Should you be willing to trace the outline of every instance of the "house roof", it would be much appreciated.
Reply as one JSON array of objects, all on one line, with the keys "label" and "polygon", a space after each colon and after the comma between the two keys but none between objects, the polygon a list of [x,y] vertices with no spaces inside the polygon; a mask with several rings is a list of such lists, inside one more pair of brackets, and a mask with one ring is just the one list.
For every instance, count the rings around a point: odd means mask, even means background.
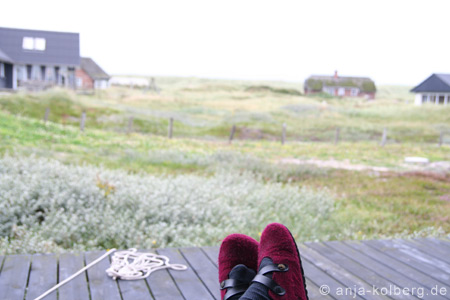
[{"label": "house roof", "polygon": [[81,67],[92,79],[97,80],[106,79],[107,81],[110,77],[102,68],[95,63],[95,61],[90,58],[81,57]]},{"label": "house roof", "polygon": [[[2,52],[8,56],[12,62],[16,63],[31,64],[39,64],[62,65],[75,66],[79,65],[80,60],[79,53],[79,34],[77,33],[58,32],[34,30],[7,28],[0,27],[0,48]],[[36,39],[36,38],[45,39],[44,50],[29,50],[23,49],[24,39],[26,37]]]},{"label": "house roof", "polygon": [[12,62],[11,58],[9,58],[0,48],[0,61],[5,62],[11,63]]},{"label": "house roof", "polygon": [[[354,87],[358,88],[364,92],[375,92],[376,90],[374,82],[370,78],[366,77],[357,77],[337,76],[313,75],[305,80],[305,87],[315,89],[320,86],[319,91],[325,86]],[[318,81],[321,84],[317,85]]]},{"label": "house roof", "polygon": [[421,83],[417,86],[410,91],[412,92],[418,93],[421,92],[450,92],[450,74],[432,74],[431,76],[426,79]]}]

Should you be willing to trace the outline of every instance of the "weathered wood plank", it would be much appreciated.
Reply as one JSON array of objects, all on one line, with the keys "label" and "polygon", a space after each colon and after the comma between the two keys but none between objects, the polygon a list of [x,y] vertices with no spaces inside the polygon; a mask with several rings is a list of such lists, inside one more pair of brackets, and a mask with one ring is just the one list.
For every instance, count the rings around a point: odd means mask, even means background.
[{"label": "weathered wood plank", "polygon": [[[351,259],[330,247],[326,246],[322,243],[306,243],[307,246],[315,250],[332,261],[341,266],[345,266],[345,269],[368,283],[368,284],[373,286],[377,288],[388,288],[395,284],[381,276],[380,276],[372,270],[369,266],[363,265]],[[402,294],[397,296],[393,296],[390,298],[397,299],[408,299],[410,298]]]},{"label": "weathered wood plank", "polygon": [[437,246],[444,249],[447,249],[447,251],[450,251],[450,242],[447,242],[442,239],[438,238],[432,238],[428,237],[430,238],[418,238],[415,240],[422,241],[431,242]]},{"label": "weathered wood plank", "polygon": [[[102,300],[106,299],[111,300],[121,300],[120,292],[118,286],[117,282],[108,276],[105,272],[106,269],[110,267],[110,262],[109,258],[106,258],[101,261],[87,270],[87,274],[89,282],[89,287],[91,298],[91,300]],[[104,255],[106,251],[94,251],[90,252],[85,252],[85,259],[86,265],[94,261],[100,257],[100,256]]]},{"label": "weathered wood plank", "polygon": [[220,248],[217,246],[210,246],[206,247],[202,247],[202,249],[207,255],[212,262],[218,267],[218,260],[219,252]]},{"label": "weathered wood plank", "polygon": [[[413,281],[414,281],[413,286],[418,287],[425,287],[424,291],[431,294],[431,290],[437,285],[437,281],[425,274],[405,264],[390,257],[389,256],[366,245],[362,242],[354,241],[352,242],[345,242],[345,244],[355,249],[355,250],[368,256],[379,262],[381,264],[388,266],[393,269],[407,277]],[[440,299],[444,300],[444,298],[436,294],[433,299]]]},{"label": "weathered wood plank", "polygon": [[[198,277],[192,268],[188,268],[187,270],[183,271],[169,270],[170,274],[175,281],[179,289],[186,300],[195,300],[200,299],[205,300],[210,299],[214,299],[206,287]],[[177,249],[171,248],[166,249],[162,249],[158,250],[159,254],[169,257],[171,263],[176,263],[180,264],[189,265],[185,259],[182,256]]]},{"label": "weathered wood plank", "polygon": [[[408,278],[398,271],[393,269],[389,266],[384,265],[371,258],[367,255],[356,250],[341,242],[334,241],[326,243],[326,244],[345,255],[354,260],[366,266],[375,272],[381,277],[383,277],[394,283],[396,285],[401,288],[406,288],[410,290],[416,289],[421,286],[419,283],[415,282]],[[431,291],[423,286],[425,292],[424,299],[429,299],[437,297],[432,295],[431,296]]]},{"label": "weathered wood plank", "polygon": [[309,300],[327,300],[334,299],[329,295],[322,295],[319,290],[319,287],[312,282],[312,281],[307,278],[306,277],[306,281],[308,296]]},{"label": "weathered wood plank", "polygon": [[[36,298],[57,284],[57,270],[58,272],[57,258],[55,255],[45,254],[36,254],[31,257],[32,260],[28,286],[26,297],[27,300],[32,300]],[[57,300],[57,295],[56,291],[46,296],[45,300]]]},{"label": "weathered wood plank", "polygon": [[[184,299],[176,284],[173,279],[169,274],[168,270],[158,270],[151,274],[146,280],[149,286],[155,300],[182,300]],[[170,264],[175,262],[169,261]]]},{"label": "weathered wood plank", "polygon": [[[86,273],[84,272],[70,281],[66,284],[59,288],[59,299],[68,300],[80,300],[89,299],[88,282],[87,284]],[[63,281],[84,267],[84,257],[83,253],[65,253],[60,255],[59,260],[59,282]]]},{"label": "weathered wood plank", "polygon": [[[307,259],[303,258],[302,261],[304,271],[307,275],[309,280],[319,287],[325,285],[329,287],[329,294],[332,298],[339,299],[348,299],[349,297],[348,295],[344,296],[345,295],[337,295],[338,290],[345,290],[345,286],[321,270],[313,264]],[[354,299],[363,299],[357,295]]]},{"label": "weathered wood plank", "polygon": [[445,272],[450,274],[450,264],[447,263],[418,249],[411,246],[404,240],[392,240],[396,243],[395,244],[399,246],[401,252],[410,253],[408,254],[415,256],[424,263],[431,264],[444,271]]},{"label": "weathered wood plank", "polygon": [[422,272],[444,284],[447,282],[450,282],[450,274],[447,274],[441,270],[432,265],[423,263],[423,261],[414,256],[409,255],[407,252],[402,252],[399,246],[391,241],[387,240],[371,240],[363,242],[370,246],[389,256],[402,262],[417,270]]},{"label": "weathered wood plank", "polygon": [[194,270],[216,300],[220,299],[220,289],[218,271],[217,267],[212,263],[206,255],[200,248],[194,247],[180,249],[181,253],[188,262],[191,268]]},{"label": "weathered wood plank", "polygon": [[[346,287],[350,287],[357,291],[360,289],[367,291],[372,289],[372,287],[362,280],[346,270],[344,266],[340,266],[335,263],[331,260],[325,257],[314,250],[303,245],[298,245],[301,255],[317,267],[346,286]],[[368,299],[389,299],[384,296],[379,296],[368,294],[363,298]],[[309,274],[305,274],[306,276]]]},{"label": "weathered wood plank", "polygon": [[402,240],[401,242],[406,244],[423,252],[434,257],[447,263],[450,263],[450,250],[449,250],[445,248],[436,246],[431,242],[422,241],[414,240]]},{"label": "weathered wood plank", "polygon": [[3,265],[2,272],[0,275],[0,299],[16,300],[21,300],[24,298],[30,266],[30,262],[31,260],[29,255],[11,255],[6,257]]}]

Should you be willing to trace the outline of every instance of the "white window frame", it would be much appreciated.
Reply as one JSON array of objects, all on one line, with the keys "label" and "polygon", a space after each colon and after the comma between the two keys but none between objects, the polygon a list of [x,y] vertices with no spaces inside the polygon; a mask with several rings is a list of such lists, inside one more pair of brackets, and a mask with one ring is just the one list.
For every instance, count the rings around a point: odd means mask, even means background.
[{"label": "white window frame", "polygon": [[45,38],[31,37],[23,37],[22,47],[24,50],[39,51],[45,51],[46,49],[46,40]]}]

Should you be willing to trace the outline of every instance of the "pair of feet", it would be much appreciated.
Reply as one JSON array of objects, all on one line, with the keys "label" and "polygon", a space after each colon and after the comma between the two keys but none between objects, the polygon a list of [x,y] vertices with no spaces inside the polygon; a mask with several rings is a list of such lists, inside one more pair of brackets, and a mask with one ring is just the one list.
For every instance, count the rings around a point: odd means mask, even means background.
[{"label": "pair of feet", "polygon": [[241,234],[233,234],[226,237],[221,244],[219,255],[219,281],[221,285],[221,300],[308,300],[305,281],[299,252],[294,239],[289,230],[283,224],[273,223],[267,226],[262,233],[260,243],[248,236]]}]

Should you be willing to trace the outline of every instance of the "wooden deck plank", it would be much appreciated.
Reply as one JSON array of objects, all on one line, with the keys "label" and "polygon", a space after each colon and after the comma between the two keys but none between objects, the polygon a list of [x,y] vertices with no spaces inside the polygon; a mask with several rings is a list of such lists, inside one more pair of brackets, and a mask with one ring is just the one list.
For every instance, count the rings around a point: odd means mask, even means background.
[{"label": "wooden deck plank", "polygon": [[214,263],[217,268],[218,266],[218,260],[219,252],[220,248],[217,246],[210,246],[206,247],[202,247],[202,250],[206,253],[210,260]]},{"label": "wooden deck plank", "polygon": [[450,250],[448,250],[442,247],[435,246],[433,243],[424,241],[412,240],[402,240],[402,243],[404,243],[423,252],[447,263],[450,264]]},{"label": "wooden deck plank", "polygon": [[180,249],[181,253],[188,262],[191,268],[196,272],[198,276],[202,281],[216,300],[220,300],[220,288],[218,272],[217,268],[200,248],[194,247]]},{"label": "wooden deck plank", "polygon": [[437,238],[433,238],[427,237],[429,238],[418,238],[414,240],[430,242],[437,246],[443,249],[447,249],[447,251],[450,251],[450,243],[443,240],[444,239]]},{"label": "wooden deck plank", "polygon": [[[372,258],[380,263],[393,269],[402,274],[406,277],[415,282],[411,284],[416,287],[424,287],[425,292],[427,292],[431,294],[431,290],[437,285],[437,281],[429,276],[393,258],[364,244],[364,242],[353,241],[351,242],[345,242],[345,244],[353,248],[357,251],[366,255]],[[446,299],[437,295],[432,299]]]},{"label": "wooden deck plank", "polygon": [[327,300],[334,299],[329,295],[322,295],[319,290],[319,287],[312,282],[309,278],[307,278],[305,279],[307,287],[308,295],[309,300]]},{"label": "wooden deck plank", "polygon": [[[57,274],[58,266],[57,259],[56,255],[48,254],[36,254],[31,257],[31,268],[28,281],[29,281],[28,286],[26,297],[27,300],[32,300],[36,298],[57,284]],[[57,300],[57,294],[58,293],[54,292],[46,296],[45,300]]]},{"label": "wooden deck plank", "polygon": [[[64,300],[80,300],[89,299],[88,282],[87,284],[86,273],[83,273],[76,277],[72,280],[66,284],[59,288],[59,299]],[[69,277],[84,267],[84,257],[83,253],[62,253],[59,258],[59,282],[61,282]]]},{"label": "wooden deck plank", "polygon": [[30,262],[31,260],[29,255],[10,255],[6,256],[0,276],[0,299],[16,300],[20,300],[24,299],[27,282],[30,266]]},{"label": "wooden deck plank", "polygon": [[[389,266],[384,265],[371,258],[364,253],[360,252],[349,246],[341,242],[333,241],[326,244],[338,251],[359,263],[369,268],[375,272],[381,277],[383,277],[394,283],[396,285],[401,288],[408,288],[409,290],[416,289],[421,285],[418,283],[412,282],[412,280],[408,278],[398,271],[393,269]],[[430,296],[424,296],[424,299],[430,299],[436,297],[431,295],[431,290],[424,287],[425,292]]]},{"label": "wooden deck plank", "polygon": [[[323,271],[317,267],[307,259],[303,258],[302,261],[304,271],[307,275],[309,280],[319,287],[323,285],[327,285],[330,289],[330,293],[329,294],[332,298],[337,299],[348,299],[348,296],[338,295],[336,293],[339,289],[344,290],[345,286],[334,278],[330,276]],[[363,299],[357,295],[352,299]]]},{"label": "wooden deck plank", "polygon": [[400,240],[396,239],[398,240],[393,240],[395,244],[399,246],[402,252],[408,253],[411,255],[415,256],[424,263],[430,264],[435,266],[445,272],[450,274],[450,264],[449,264],[445,262],[414,247],[407,244],[405,240]]},{"label": "wooden deck plank", "polygon": [[[306,243],[307,246],[315,250],[332,261],[341,266],[344,266],[347,271],[360,278],[369,284],[377,288],[388,288],[394,285],[393,283],[385,278],[380,276],[365,265],[361,265],[360,263],[354,261],[346,256],[322,243]],[[409,297],[402,295],[395,295],[390,298],[397,299],[409,299]]]},{"label": "wooden deck plank", "polygon": [[[206,287],[198,277],[192,268],[188,268],[187,270],[183,271],[169,270],[170,274],[175,281],[179,289],[186,300],[196,300],[200,299],[205,300],[210,299],[214,299]],[[171,248],[157,250],[159,254],[169,257],[170,262],[182,264],[189,265],[185,259],[182,256],[177,249]]]},{"label": "wooden deck plank", "polygon": [[[110,277],[106,275],[105,270],[110,267],[110,262],[108,258],[106,258],[101,261],[87,270],[91,300],[101,300],[105,299],[112,300],[121,300],[120,292],[118,286],[117,282]],[[106,253],[106,251],[92,251],[85,253],[85,259],[86,265],[92,262],[100,257]]]},{"label": "wooden deck plank", "polygon": [[370,246],[389,256],[402,262],[417,270],[422,272],[444,284],[450,281],[450,275],[437,268],[431,264],[425,264],[422,260],[416,259],[418,257],[409,255],[408,253],[402,252],[398,245],[388,240],[371,240],[363,242]]},{"label": "wooden deck plank", "polygon": [[[346,270],[344,266],[340,266],[335,263],[331,260],[325,257],[314,250],[303,245],[298,245],[302,257],[304,257],[317,267],[323,271],[339,281],[347,287],[350,287],[358,290],[361,288],[368,291],[372,289],[372,287],[362,280]],[[389,299],[384,296],[376,296],[371,294],[367,294],[364,298],[369,300],[370,299]],[[304,274],[307,276],[309,274]]]},{"label": "wooden deck plank", "polygon": [[[166,269],[156,271],[149,276],[146,280],[149,286],[155,300],[182,300],[184,299],[176,284],[167,269]],[[169,263],[174,263],[173,261],[169,261]]]}]

